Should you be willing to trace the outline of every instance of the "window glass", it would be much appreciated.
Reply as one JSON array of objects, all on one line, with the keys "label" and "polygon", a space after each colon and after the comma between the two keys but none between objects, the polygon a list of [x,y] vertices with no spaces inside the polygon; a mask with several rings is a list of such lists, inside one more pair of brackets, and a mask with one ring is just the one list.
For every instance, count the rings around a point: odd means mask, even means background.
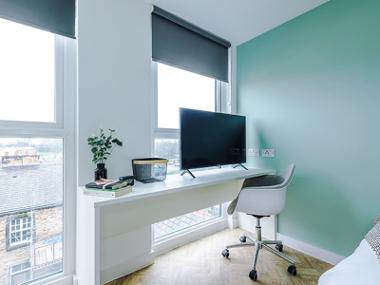
[{"label": "window glass", "polygon": [[214,205],[216,206],[209,207],[205,209],[200,210],[184,215],[173,218],[154,224],[154,239],[156,242],[162,239],[173,235],[189,228],[200,225],[204,223],[212,220],[221,216],[221,205]]},{"label": "window glass", "polygon": [[48,122],[55,122],[55,37],[53,34],[29,27],[5,20],[0,19],[0,100],[1,104],[0,113],[0,120],[17,121]]},{"label": "window glass", "polygon": [[[179,108],[182,107],[208,111],[216,111],[216,83],[215,79],[207,77],[169,66],[163,64],[157,63],[157,124],[156,137],[154,141],[154,156],[168,159],[168,175],[179,171],[180,164],[179,133],[175,131],[167,134],[166,129],[179,129]],[[214,206],[170,219],[154,224],[154,241],[158,242],[164,239],[217,218],[221,217],[221,205]]]},{"label": "window glass", "polygon": [[169,159],[167,171],[169,174],[172,173],[178,172],[180,165],[179,144],[179,140],[177,139],[155,139],[154,143],[155,155],[157,157]]},{"label": "window glass", "polygon": [[31,241],[32,233],[32,217],[26,214],[26,216],[17,216],[12,218],[11,220],[9,232],[9,247],[20,245],[27,243]]},{"label": "window glass", "polygon": [[181,107],[209,111],[215,111],[215,79],[207,77],[163,64],[157,63],[157,128],[170,128],[179,129],[179,108]]},{"label": "window glass", "polygon": [[[5,226],[8,220],[9,232],[7,248],[0,247],[0,284],[22,284],[27,280],[34,280],[62,271],[63,221],[63,139],[57,138],[0,138],[0,182],[1,188],[0,211],[0,224]],[[30,269],[16,274],[18,268],[26,266],[15,266],[22,263],[30,259]],[[0,239],[0,244],[6,244],[6,236],[2,235]]]},{"label": "window glass", "polygon": [[10,269],[10,284],[13,285],[20,285],[32,280],[31,264],[30,261],[28,261],[12,266]]}]

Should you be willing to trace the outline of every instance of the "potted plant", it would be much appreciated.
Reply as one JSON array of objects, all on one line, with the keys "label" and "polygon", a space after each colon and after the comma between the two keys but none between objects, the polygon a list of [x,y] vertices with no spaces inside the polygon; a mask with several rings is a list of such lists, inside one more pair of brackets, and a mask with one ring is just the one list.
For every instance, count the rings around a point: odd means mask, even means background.
[{"label": "potted plant", "polygon": [[123,145],[122,141],[117,138],[113,137],[115,130],[109,129],[107,135],[102,128],[100,130],[100,134],[91,136],[88,139],[88,145],[90,146],[91,152],[93,157],[92,160],[97,166],[95,170],[95,181],[101,179],[101,178],[106,179],[107,177],[107,170],[105,167],[105,162],[111,154],[115,146],[121,146]]}]

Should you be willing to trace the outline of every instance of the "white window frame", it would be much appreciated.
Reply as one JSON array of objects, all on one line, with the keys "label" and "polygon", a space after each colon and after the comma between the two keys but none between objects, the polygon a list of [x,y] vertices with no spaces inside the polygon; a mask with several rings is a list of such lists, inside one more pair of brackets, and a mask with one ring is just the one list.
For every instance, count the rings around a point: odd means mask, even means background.
[{"label": "white window frame", "polygon": [[[159,128],[158,125],[158,71],[157,62],[152,61],[153,88],[154,100],[153,109],[153,124],[154,128],[153,132],[152,153],[154,153],[154,139],[179,139],[180,134],[179,129],[171,128]],[[231,94],[229,84],[221,81],[215,80],[215,112],[231,113]]]},{"label": "white window frame", "polygon": [[[53,244],[44,245],[34,248],[34,260],[33,265],[36,267],[42,268],[49,265],[61,260],[62,258],[62,252],[60,256],[58,253],[62,249],[63,243],[63,241],[59,241],[61,242],[51,243]],[[37,260],[37,251],[41,250],[42,249],[51,249],[52,253],[52,260],[44,263],[38,263]],[[59,244],[61,247],[61,249],[57,248]]]},{"label": "white window frame", "polygon": [[[206,209],[211,207],[218,206],[219,206],[219,215],[215,217],[213,217],[209,219],[190,226],[182,228],[182,229],[174,231],[174,232],[158,237],[154,237],[154,225],[152,225],[153,241],[154,245],[164,242],[182,234],[186,234],[187,233],[204,227],[208,225],[216,223],[224,219],[223,214],[223,205],[221,204],[216,204],[218,205],[211,206],[206,208]],[[180,215],[179,217],[187,215],[188,214],[183,214],[185,215]],[[173,217],[176,218],[178,217]]]},{"label": "white window frame", "polygon": [[47,129],[58,130],[64,128],[63,116],[64,94],[64,78],[63,74],[64,66],[65,40],[65,38],[57,35],[55,37],[55,83],[54,106],[54,122],[25,121],[19,120],[15,121],[11,120],[0,120],[0,128],[19,129],[25,128],[28,129]]},{"label": "white window frame", "polygon": [[[17,264],[12,265],[9,270],[9,274],[10,284],[13,285],[12,278],[14,276],[25,272],[30,271],[30,275],[31,279],[29,281],[25,281],[28,282],[33,279],[32,269],[32,265],[30,259]],[[29,267],[23,268],[22,269],[17,271],[13,271],[13,268],[16,266],[25,264],[28,263],[29,263]]]},{"label": "white window frame", "polygon": [[[154,225],[151,226],[151,238],[155,251],[160,252],[165,252],[164,248],[177,247],[184,235],[188,235],[190,236],[195,235],[195,232],[200,232],[207,231],[206,228],[214,228],[219,230],[222,229],[227,221],[226,208],[226,204],[220,204],[220,216],[210,220],[179,231],[167,236],[155,240],[154,235]],[[152,66],[153,98],[153,131],[151,149],[151,153],[154,154],[155,150],[155,139],[180,139],[180,130],[172,128],[158,128],[158,68],[156,62],[152,61]],[[231,84],[216,80],[215,81],[215,112],[232,113],[232,99]]]},{"label": "white window frame", "polygon": [[57,280],[72,280],[75,272],[75,263],[76,199],[76,187],[77,177],[75,169],[76,161],[76,152],[75,148],[76,136],[76,126],[75,122],[76,111],[76,64],[77,60],[76,51],[76,40],[56,35],[55,36],[55,122],[36,122],[14,121],[0,120],[0,137],[31,138],[57,138],[63,140],[64,167],[63,196],[63,271],[61,272],[40,280],[36,280],[33,284],[43,284]]},{"label": "white window frame", "polygon": [[[11,250],[15,248],[29,244],[33,239],[33,235],[34,223],[33,215],[27,214],[23,215],[20,215],[14,216],[9,219],[8,228],[8,247],[7,245],[8,250]],[[12,242],[12,235],[19,233],[20,233],[20,240],[15,242]],[[27,217],[28,221],[27,224],[31,223],[30,224],[30,226],[25,226],[24,228],[24,222],[23,222]],[[29,237],[27,238],[24,237],[24,232],[28,230],[30,234],[26,237]],[[14,226],[15,228],[18,221],[19,223],[20,228],[18,229],[13,229]],[[15,225],[12,224],[15,223]]]}]

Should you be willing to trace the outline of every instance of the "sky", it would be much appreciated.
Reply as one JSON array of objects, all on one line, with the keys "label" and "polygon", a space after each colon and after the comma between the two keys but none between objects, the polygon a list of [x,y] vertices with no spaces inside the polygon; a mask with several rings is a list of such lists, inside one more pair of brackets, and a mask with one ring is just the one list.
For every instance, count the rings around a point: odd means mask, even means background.
[{"label": "sky", "polygon": [[158,116],[158,128],[179,128],[179,108],[182,107],[208,111],[215,111],[215,79],[207,77],[166,65],[158,63],[157,68]]},{"label": "sky", "polygon": [[0,19],[0,120],[19,121],[50,122],[55,122],[55,36],[50,33],[5,20]]}]

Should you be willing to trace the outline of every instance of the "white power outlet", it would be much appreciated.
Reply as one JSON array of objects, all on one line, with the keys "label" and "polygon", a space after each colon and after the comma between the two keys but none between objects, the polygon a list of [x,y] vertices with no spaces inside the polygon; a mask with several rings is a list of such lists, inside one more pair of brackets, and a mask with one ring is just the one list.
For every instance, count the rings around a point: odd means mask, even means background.
[{"label": "white power outlet", "polygon": [[261,152],[261,156],[264,157],[275,157],[275,149],[262,149]]},{"label": "white power outlet", "polygon": [[248,148],[248,153],[247,153],[249,157],[259,157],[259,149],[257,148]]}]

